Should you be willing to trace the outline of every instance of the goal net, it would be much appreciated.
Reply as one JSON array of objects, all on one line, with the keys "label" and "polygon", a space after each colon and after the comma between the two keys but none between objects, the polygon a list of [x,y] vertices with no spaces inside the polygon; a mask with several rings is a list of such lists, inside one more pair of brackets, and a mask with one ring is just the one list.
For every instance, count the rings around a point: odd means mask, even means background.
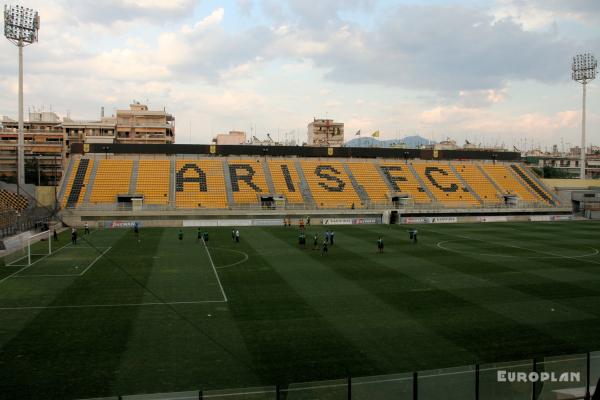
[{"label": "goal net", "polygon": [[52,232],[48,230],[34,235],[20,235],[15,238],[13,242],[8,244],[10,253],[4,257],[4,264],[7,266],[28,266],[41,258],[52,254],[53,250]]}]

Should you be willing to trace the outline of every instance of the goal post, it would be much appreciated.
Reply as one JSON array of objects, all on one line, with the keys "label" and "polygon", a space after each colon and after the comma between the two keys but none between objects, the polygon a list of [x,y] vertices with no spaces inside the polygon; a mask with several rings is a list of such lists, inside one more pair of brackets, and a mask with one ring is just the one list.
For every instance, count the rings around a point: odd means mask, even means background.
[{"label": "goal post", "polygon": [[52,232],[48,230],[43,232],[32,235],[21,235],[9,246],[15,251],[11,251],[4,259],[4,264],[7,266],[28,266],[42,257],[45,257],[53,253],[53,248]]}]

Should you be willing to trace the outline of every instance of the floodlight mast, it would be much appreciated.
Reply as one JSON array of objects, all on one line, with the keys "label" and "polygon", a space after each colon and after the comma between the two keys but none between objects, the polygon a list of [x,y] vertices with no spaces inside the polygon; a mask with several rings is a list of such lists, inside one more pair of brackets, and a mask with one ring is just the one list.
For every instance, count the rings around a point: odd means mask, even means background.
[{"label": "floodlight mast", "polygon": [[23,47],[38,41],[38,33],[40,21],[38,12],[32,9],[23,7],[18,5],[12,6],[5,5],[4,10],[4,31],[5,37],[19,48],[19,94],[18,92],[19,110],[17,156],[17,190],[25,184],[24,155],[24,128],[23,105]]},{"label": "floodlight mast", "polygon": [[580,168],[580,179],[585,179],[586,175],[585,171],[586,165],[586,91],[587,83],[595,79],[597,71],[597,60],[592,54],[588,53],[580,54],[573,57],[572,68],[572,79],[582,84],[583,88],[582,109],[582,130]]}]

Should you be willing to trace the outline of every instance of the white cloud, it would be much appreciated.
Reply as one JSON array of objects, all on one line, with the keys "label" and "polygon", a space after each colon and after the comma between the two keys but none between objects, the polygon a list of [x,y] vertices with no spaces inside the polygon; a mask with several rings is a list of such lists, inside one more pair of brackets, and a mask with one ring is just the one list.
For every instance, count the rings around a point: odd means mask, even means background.
[{"label": "white cloud", "polygon": [[515,137],[525,137],[546,143],[550,140],[556,140],[563,136],[568,136],[577,131],[580,126],[580,112],[571,110],[560,111],[552,114],[537,112],[529,112],[511,115],[487,109],[466,108],[458,106],[440,106],[421,112],[419,117],[420,123],[440,133],[446,133],[455,137],[472,137],[477,135],[481,138],[493,139],[506,141]]},{"label": "white cloud", "polygon": [[253,0],[236,0],[236,4],[241,14],[246,16],[250,16],[252,13],[254,7],[254,3]]},{"label": "white cloud", "polygon": [[509,17],[519,21],[526,29],[530,30],[545,29],[560,20],[570,20],[592,25],[597,25],[600,21],[600,2],[592,0],[498,0],[492,12],[498,19]]},{"label": "white cloud", "polygon": [[452,100],[464,107],[474,108],[486,106],[502,103],[507,98],[507,90],[503,88],[504,89],[493,89],[469,91],[461,90],[458,93],[458,97]]},{"label": "white cloud", "polygon": [[[100,107],[125,107],[132,99],[149,100],[157,109],[165,106],[180,120],[192,120],[197,141],[208,142],[212,132],[257,125],[259,132],[296,129],[305,134],[307,121],[329,112],[330,117],[345,122],[347,132],[381,130],[383,138],[396,136],[398,132],[456,136],[473,135],[503,138],[528,134],[543,140],[579,134],[579,113],[570,109],[579,105],[580,91],[565,91],[566,85],[555,85],[569,80],[568,67],[574,38],[552,29],[534,29],[535,21],[526,22],[515,14],[524,10],[515,8],[511,13],[490,15],[489,10],[457,5],[451,8],[436,5],[410,6],[395,4],[372,15],[373,2],[325,0],[311,8],[308,3],[292,0],[286,2],[238,0],[237,7],[246,7],[254,18],[235,21],[240,16],[225,6],[212,9],[204,15],[193,17],[195,0],[151,1],[111,0],[101,3],[93,16],[90,0],[30,1],[43,14],[40,42],[25,50],[26,105],[51,105],[64,115],[68,109],[75,118],[96,118]],[[0,91],[16,93],[16,48],[6,41],[0,42]],[[600,140],[595,89],[590,84],[589,131],[592,142]],[[551,23],[559,13],[569,13],[535,3],[538,10],[544,10],[538,26]],[[518,82],[533,82],[546,88],[547,99],[536,98]],[[16,114],[14,95],[0,98],[2,114]],[[269,7],[270,24],[258,15]],[[350,19],[353,11],[369,22]],[[513,6],[518,0],[506,0],[501,6]]]},{"label": "white cloud", "polygon": [[222,22],[225,12],[223,8],[216,9],[210,14],[195,24],[193,28],[191,28],[186,25],[181,29],[181,33],[188,35],[196,34],[202,31],[218,25]]},{"label": "white cloud", "polygon": [[104,0],[100,1],[92,0],[62,0],[57,3],[64,4],[81,22],[105,25],[113,25],[116,23],[126,21],[147,21],[162,24],[168,21],[185,18],[192,14],[197,3],[197,0],[171,0],[167,1],[159,0]]}]

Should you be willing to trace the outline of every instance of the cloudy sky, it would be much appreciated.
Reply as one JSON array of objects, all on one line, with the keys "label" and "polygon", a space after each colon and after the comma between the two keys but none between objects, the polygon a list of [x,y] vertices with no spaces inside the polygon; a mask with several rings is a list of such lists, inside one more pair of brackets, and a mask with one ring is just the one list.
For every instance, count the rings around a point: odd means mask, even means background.
[{"label": "cloudy sky", "polygon": [[[263,139],[268,131],[274,138],[297,137],[305,141],[307,123],[315,117],[328,117],[345,123],[347,140],[360,128],[364,136],[378,129],[385,140],[416,133],[437,141],[450,137],[462,141],[522,146],[527,136],[527,145],[578,144],[581,124],[581,85],[570,80],[570,64],[573,54],[589,51],[600,57],[600,0],[320,0],[316,2],[301,0],[30,0],[19,3],[41,11],[40,42],[25,50],[25,106],[54,111],[78,119],[98,118],[103,105],[108,115],[136,100],[149,103],[151,108],[165,108],[176,117],[177,143],[206,143],[217,133],[242,129]],[[0,115],[17,116],[17,49],[6,40],[0,40]],[[588,86],[588,141],[600,145],[600,78]]]}]

